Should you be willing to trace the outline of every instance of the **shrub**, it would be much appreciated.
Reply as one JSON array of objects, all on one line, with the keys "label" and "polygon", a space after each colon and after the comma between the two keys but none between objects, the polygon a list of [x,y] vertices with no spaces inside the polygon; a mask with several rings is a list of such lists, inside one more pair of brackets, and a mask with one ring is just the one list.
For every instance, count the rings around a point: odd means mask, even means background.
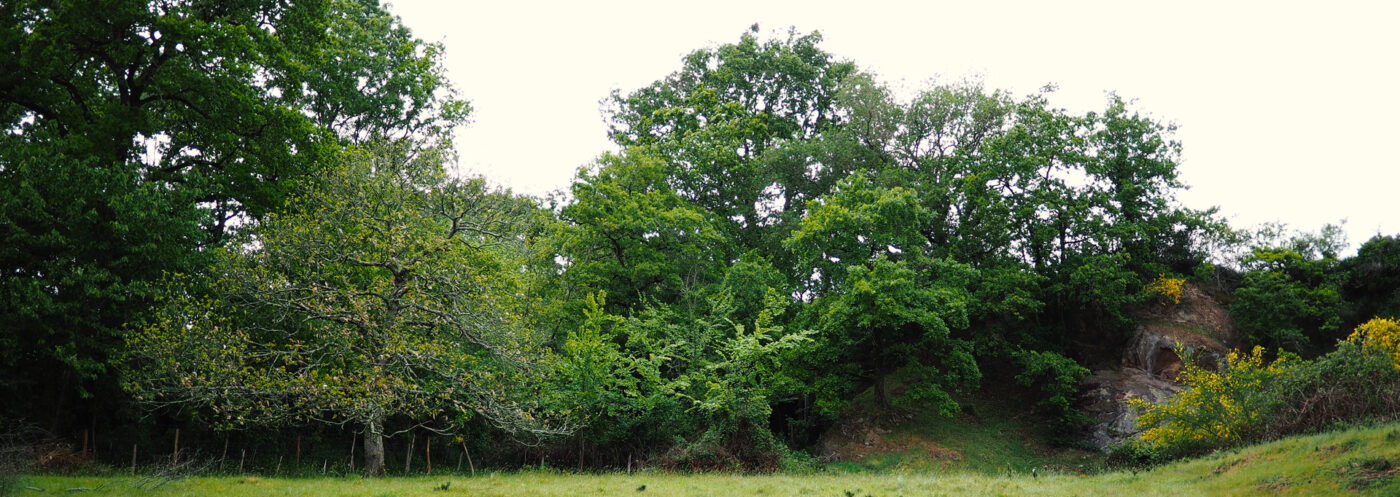
[{"label": "shrub", "polygon": [[1139,399],[1132,401],[1143,412],[1137,421],[1145,430],[1135,443],[1145,446],[1139,451],[1156,453],[1168,457],[1180,457],[1256,439],[1263,432],[1270,415],[1285,402],[1270,386],[1276,384],[1300,362],[1287,354],[1272,362],[1265,361],[1262,347],[1256,347],[1250,354],[1230,353],[1226,370],[1219,372],[1203,368],[1193,361],[1188,361],[1178,380],[1188,388],[1175,397],[1161,404],[1153,405]]},{"label": "shrub", "polygon": [[1400,370],[1400,323],[1393,319],[1375,318],[1357,327],[1346,341],[1359,345],[1365,351],[1376,350],[1384,353],[1391,357],[1395,367]]},{"label": "shrub", "polygon": [[1092,421],[1075,407],[1075,401],[1079,393],[1081,381],[1091,372],[1072,359],[1050,351],[1031,351],[1019,350],[1012,353],[1012,360],[1022,371],[1014,377],[1017,383],[1034,391],[1036,418],[1056,437],[1069,437]]},{"label": "shrub", "polygon": [[1169,300],[1173,304],[1180,304],[1184,286],[1185,279],[1167,277],[1163,274],[1159,274],[1159,276],[1147,285],[1144,289],[1148,295],[1157,296],[1164,306]]},{"label": "shrub", "polygon": [[1121,451],[1130,459],[1181,457],[1215,449],[1376,420],[1391,420],[1400,415],[1400,369],[1396,352],[1400,336],[1400,323],[1386,319],[1376,319],[1358,327],[1348,340],[1339,341],[1337,349],[1315,360],[1305,361],[1286,354],[1267,364],[1260,346],[1247,355],[1231,353],[1227,368],[1220,372],[1204,369],[1189,359],[1179,379],[1188,389],[1160,405],[1135,402],[1143,412],[1138,421],[1145,432]]},{"label": "shrub", "polygon": [[1350,341],[1343,341],[1335,351],[1305,365],[1270,388],[1289,400],[1275,415],[1264,436],[1270,438],[1323,430],[1342,424],[1352,424],[1375,420],[1394,419],[1400,412],[1400,369],[1396,369],[1392,356],[1386,351],[1373,347],[1367,348]]}]

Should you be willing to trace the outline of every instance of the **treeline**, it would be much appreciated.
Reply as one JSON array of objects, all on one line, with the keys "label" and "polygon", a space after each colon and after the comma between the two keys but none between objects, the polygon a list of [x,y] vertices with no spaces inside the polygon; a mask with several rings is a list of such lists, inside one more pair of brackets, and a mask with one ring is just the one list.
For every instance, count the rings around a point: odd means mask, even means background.
[{"label": "treeline", "polygon": [[568,191],[545,199],[523,197],[452,173],[451,131],[469,112],[442,77],[440,46],[419,42],[376,1],[118,3],[106,8],[21,0],[0,7],[7,58],[0,62],[0,191],[0,315],[4,315],[0,421],[36,422],[67,437],[98,425],[137,439],[183,426],[205,444],[282,429],[304,430],[323,440],[358,439],[370,474],[385,472],[385,437],[429,433],[499,463],[548,461],[592,469],[642,463],[694,468],[766,470],[811,458],[802,452],[864,390],[889,407],[958,413],[959,398],[983,389],[1025,396],[1045,432],[1069,441],[1086,420],[1074,407],[1085,365],[1115,361],[1154,280],[1186,276],[1237,287],[1232,311],[1255,343],[1322,353],[1347,323],[1396,310],[1395,239],[1377,238],[1345,262],[1328,236],[1257,243],[1235,270],[1207,265],[1206,248],[1247,244],[1209,212],[1189,210],[1174,202],[1180,147],[1167,127],[1109,95],[1102,110],[1080,114],[1050,106],[1048,91],[1018,97],[968,81],[930,86],[903,100],[868,73],[821,50],[817,33],[759,38],[756,27],[734,43],[692,52],[677,71],[644,88],[607,97],[605,118],[618,149],[579,171]]}]

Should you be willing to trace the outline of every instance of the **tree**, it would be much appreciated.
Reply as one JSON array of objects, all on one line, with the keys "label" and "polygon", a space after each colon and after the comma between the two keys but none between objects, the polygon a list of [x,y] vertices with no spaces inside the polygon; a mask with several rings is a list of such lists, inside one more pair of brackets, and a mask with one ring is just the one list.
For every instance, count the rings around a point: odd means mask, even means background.
[{"label": "tree", "polygon": [[487,188],[481,179],[457,180],[444,175],[435,152],[412,153],[398,147],[357,154],[333,169],[316,190],[297,199],[299,210],[270,216],[249,231],[240,244],[216,251],[218,262],[206,294],[190,277],[175,277],[161,290],[165,304],[127,339],[135,371],[127,387],[141,400],[155,405],[178,404],[203,408],[227,425],[315,421],[363,426],[366,469],[371,476],[383,474],[382,438],[394,416],[422,423],[446,419],[448,425],[475,411],[509,433],[546,436],[568,431],[541,421],[531,409],[548,359],[537,338],[522,325],[519,306],[511,302],[518,290],[518,221],[531,207],[528,202]]},{"label": "tree", "polygon": [[[0,296],[0,315],[17,317],[0,324],[7,348],[2,395],[29,400],[5,404],[4,413],[19,416],[58,413],[54,420],[75,417],[72,398],[116,390],[108,354],[119,349],[121,325],[140,319],[150,303],[139,288],[165,271],[192,273],[207,262],[206,252],[224,243],[233,226],[281,208],[288,195],[316,174],[343,145],[381,136],[431,141],[465,119],[466,104],[457,100],[441,75],[441,47],[418,41],[375,0],[126,1],[17,0],[0,3],[0,8],[0,96],[0,184],[6,201],[0,203]],[[104,396],[106,404],[84,405],[92,413],[115,411],[115,398]]]},{"label": "tree", "polygon": [[676,192],[716,216],[728,238],[739,242],[738,253],[759,247],[780,217],[800,209],[804,201],[823,193],[807,191],[808,161],[780,160],[787,156],[778,150],[787,144],[813,140],[838,123],[835,105],[839,82],[854,72],[854,64],[838,61],[817,46],[822,39],[819,33],[801,34],[790,30],[785,38],[760,42],[757,24],[736,43],[689,53],[680,70],[646,87],[626,95],[616,91],[607,102],[610,137],[621,146],[650,145],[666,159]]},{"label": "tree", "polygon": [[638,147],[619,155],[605,154],[591,170],[581,170],[572,187],[573,201],[561,209],[559,216],[566,223],[558,234],[560,255],[569,262],[564,269],[566,283],[606,291],[609,310],[632,308],[650,299],[663,303],[679,303],[688,298],[694,307],[700,290],[721,276],[725,239],[715,226],[714,216],[682,198],[668,185],[664,162],[646,148]]},{"label": "tree", "polygon": [[50,431],[59,431],[65,421],[87,419],[71,414],[71,406],[91,403],[92,413],[116,411],[122,396],[110,367],[119,347],[122,324],[149,309],[149,294],[143,283],[160,279],[163,268],[196,268],[207,264],[207,254],[188,250],[188,244],[202,236],[197,213],[185,207],[194,202],[190,196],[141,182],[133,171],[96,167],[93,160],[68,156],[49,147],[25,147],[0,155],[0,261],[0,316],[0,390],[9,399],[0,410],[0,417],[43,415]]},{"label": "tree", "polygon": [[[811,308],[817,327],[818,352],[808,358],[817,377],[814,384],[833,386],[816,391],[818,409],[827,415],[836,415],[854,386],[873,385],[880,403],[899,407],[930,406],[945,417],[957,413],[958,405],[950,393],[976,387],[982,375],[973,357],[972,342],[954,337],[953,329],[968,327],[966,283],[971,276],[966,266],[941,260],[923,261],[940,267],[931,271],[934,275],[926,279],[904,262],[893,262],[880,255],[873,261],[849,266],[840,290],[815,302]],[[908,388],[899,395],[889,395],[887,379],[900,380]]]},{"label": "tree", "polygon": [[1400,318],[1400,239],[1395,236],[1384,236],[1376,235],[1360,247],[1356,256],[1342,262],[1346,279],[1342,287],[1344,295],[1351,304],[1350,315],[1353,322],[1362,322],[1376,317],[1395,319]]}]

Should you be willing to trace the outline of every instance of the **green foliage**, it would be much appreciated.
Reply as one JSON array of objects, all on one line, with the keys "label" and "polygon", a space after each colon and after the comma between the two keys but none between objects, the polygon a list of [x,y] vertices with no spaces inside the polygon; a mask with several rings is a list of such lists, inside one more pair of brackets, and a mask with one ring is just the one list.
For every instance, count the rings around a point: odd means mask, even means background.
[{"label": "green foliage", "polygon": [[1268,434],[1270,438],[1292,434],[1319,431],[1341,425],[1356,424],[1376,420],[1394,419],[1400,412],[1400,369],[1396,369],[1393,355],[1382,348],[1366,347],[1348,341],[1338,342],[1337,349],[1311,362],[1274,387],[1282,393],[1277,395],[1290,400],[1275,417]]},{"label": "green foliage", "polygon": [[1021,371],[1014,378],[1021,385],[1032,389],[1037,397],[1034,412],[1037,418],[1051,433],[1064,438],[1074,435],[1091,420],[1078,409],[1077,402],[1079,397],[1081,381],[1090,374],[1089,370],[1068,357],[1053,352],[1019,350],[1012,354],[1012,360]]},{"label": "green foliage", "polygon": [[1233,446],[1257,440],[1262,436],[1271,417],[1283,404],[1291,401],[1269,386],[1279,384],[1296,366],[1298,359],[1280,358],[1270,363],[1264,360],[1262,347],[1256,347],[1249,355],[1231,352],[1226,368],[1219,372],[1205,369],[1189,361],[1177,380],[1187,387],[1182,393],[1162,404],[1154,405],[1139,401],[1134,405],[1143,411],[1137,422],[1145,429],[1137,443],[1150,453],[1168,457],[1190,455],[1221,447]]},{"label": "green foliage", "polygon": [[809,206],[809,213],[801,219],[800,226],[782,244],[797,257],[799,267],[810,268],[809,288],[824,293],[845,280],[847,268],[861,265],[878,258],[897,260],[916,256],[926,241],[918,229],[931,217],[919,204],[914,191],[901,187],[887,188],[878,187],[859,174],[843,179],[831,193]]},{"label": "green foliage", "polygon": [[206,264],[207,255],[189,250],[187,242],[201,238],[199,213],[183,208],[194,199],[184,192],[170,192],[155,184],[142,183],[135,172],[102,166],[93,159],[65,155],[61,146],[34,145],[0,150],[0,265],[6,276],[0,279],[0,314],[5,315],[0,333],[0,392],[10,399],[0,411],[0,418],[72,409],[62,399],[85,398],[106,409],[115,409],[120,398],[112,358],[120,349],[122,324],[149,308],[149,295],[142,283],[158,279],[163,269],[191,270]]},{"label": "green foliage", "polygon": [[728,239],[739,241],[741,250],[757,249],[770,239],[783,215],[798,213],[804,202],[823,193],[807,174],[807,164],[766,158],[791,141],[798,142],[819,136],[837,121],[839,112],[834,105],[839,83],[854,71],[852,63],[840,62],[817,46],[822,38],[818,33],[802,34],[790,30],[785,38],[759,41],[756,28],[743,34],[738,42],[693,52],[684,58],[682,69],[648,86],[625,95],[615,91],[608,101],[607,117],[610,137],[621,146],[650,145],[666,159],[678,193],[716,217]]},{"label": "green foliage", "polygon": [[297,199],[299,210],[270,216],[249,230],[239,245],[214,251],[217,263],[208,280],[174,275],[158,288],[160,308],[126,335],[129,371],[126,386],[138,400],[153,405],[183,405],[197,408],[221,427],[314,422],[362,425],[368,437],[383,434],[384,423],[399,415],[457,427],[474,411],[504,431],[529,437],[553,435],[568,430],[540,417],[535,408],[541,365],[549,360],[511,302],[518,289],[511,254],[521,242],[514,225],[530,203],[487,188],[481,179],[449,179],[442,170],[437,153],[384,146],[353,157],[326,175],[316,190]]},{"label": "green foliage", "polygon": [[[968,277],[968,268],[956,263],[933,261],[942,277],[926,280],[907,265],[880,257],[868,264],[849,267],[838,292],[813,302],[812,311],[816,314],[820,355],[812,357],[811,361],[829,364],[850,364],[853,368],[829,368],[818,374],[818,384],[845,385],[883,381],[886,376],[895,375],[910,387],[904,395],[890,400],[897,405],[918,403],[933,406],[946,415],[956,413],[957,405],[948,392],[974,387],[981,377],[971,353],[971,343],[952,337],[952,329],[967,327],[966,292],[957,282]],[[818,391],[819,404],[830,410],[841,405],[833,396],[847,396],[852,391]]]},{"label": "green foliage", "polygon": [[1141,290],[1143,283],[1143,276],[1130,270],[1131,257],[1124,252],[1110,255],[1094,255],[1075,259],[1068,263],[1062,274],[1049,287],[1049,293],[1057,295],[1074,305],[1078,314],[1091,318],[1119,336],[1126,336],[1133,328],[1133,320],[1128,314],[1130,306],[1138,304],[1145,298]]},{"label": "green foliage", "polygon": [[[1147,281],[1160,274],[1193,274],[1205,239],[1222,233],[1212,214],[1175,205],[1179,148],[1167,127],[1111,96],[1103,111],[1077,115],[1049,106],[1046,92],[1021,98],[968,81],[931,85],[904,102],[869,75],[821,50],[817,33],[760,38],[756,27],[733,43],[690,53],[675,73],[633,92],[616,92],[606,101],[610,136],[624,150],[602,156],[546,207],[443,172],[441,148],[468,110],[442,78],[440,46],[419,42],[375,0],[320,0],[290,3],[255,0],[221,7],[182,1],[85,8],[77,3],[20,1],[0,7],[0,39],[15,57],[1,61],[0,114],[11,130],[0,139],[0,268],[0,302],[18,333],[0,334],[0,345],[34,353],[84,387],[111,374],[109,353],[127,354],[129,392],[147,403],[190,406],[223,428],[262,423],[352,423],[378,434],[390,422],[460,429],[474,420],[508,433],[554,434],[541,412],[580,426],[577,451],[653,456],[678,466],[771,469],[793,455],[772,430],[824,426],[857,393],[874,384],[882,405],[929,409],[947,418],[960,409],[954,395],[978,387],[984,366],[999,362],[1034,399],[1037,414],[1062,433],[1079,423],[1070,403],[1084,369],[1076,364],[1075,344],[1120,340]],[[1332,309],[1289,291],[1294,280],[1311,290],[1334,266],[1276,268],[1262,261],[1239,310],[1253,327],[1291,333],[1249,315],[1296,321],[1320,318]],[[1261,306],[1280,294],[1303,303],[1296,316]],[[0,364],[18,373],[29,356],[12,355]],[[0,387],[27,389],[7,374]]]},{"label": "green foliage", "polygon": [[347,143],[385,136],[434,142],[465,118],[466,105],[455,98],[441,74],[441,47],[420,42],[376,1],[320,0],[289,2],[257,0],[235,2],[161,1],[94,2],[17,0],[0,5],[0,125],[0,234],[1,310],[8,317],[0,333],[7,357],[32,356],[26,368],[6,362],[0,392],[10,400],[1,411],[17,416],[58,415],[89,420],[87,415],[120,411],[124,401],[112,370],[123,324],[144,319],[152,303],[142,288],[165,272],[197,272],[208,263],[210,252],[227,242],[233,227],[278,210]]},{"label": "green foliage", "polygon": [[1267,242],[1252,249],[1242,262],[1246,270],[1242,286],[1235,291],[1231,313],[1241,330],[1248,333],[1251,343],[1314,355],[1340,338],[1342,302],[1339,286],[1338,261],[1335,257],[1333,242],[1300,234],[1285,242]]},{"label": "green foliage", "polygon": [[694,381],[703,385],[702,395],[695,406],[698,411],[710,417],[713,426],[764,426],[771,412],[769,397],[797,392],[803,390],[783,367],[784,360],[810,343],[811,331],[787,332],[775,323],[786,305],[787,297],[771,289],[764,299],[765,304],[750,332],[742,325],[734,325],[734,333],[716,347],[717,358],[695,376]]},{"label": "green foliage", "polygon": [[1361,246],[1356,256],[1343,261],[1342,269],[1347,275],[1341,287],[1344,299],[1350,306],[1347,313],[1352,323],[1373,317],[1400,319],[1400,237],[1390,236],[1376,236]]},{"label": "green foliage", "polygon": [[[668,449],[661,457],[669,464],[686,468],[772,470],[786,449],[767,428],[773,402],[807,391],[783,365],[809,351],[811,331],[786,331],[780,323],[792,298],[765,284],[779,279],[765,260],[752,253],[736,264],[710,294],[701,313],[689,314],[684,306],[651,304],[627,318],[609,314],[601,297],[585,297],[585,319],[577,331],[570,331],[561,352],[557,406],[579,413],[585,426],[582,433],[601,446],[645,444]],[[750,328],[734,320],[754,310],[753,304],[738,298],[762,291]]]},{"label": "green foliage", "polygon": [[1386,324],[1380,319],[1375,324],[1357,329],[1356,341],[1342,341],[1334,351],[1309,362],[1285,353],[1271,362],[1265,360],[1262,347],[1256,347],[1250,355],[1231,353],[1227,368],[1222,371],[1206,370],[1189,361],[1179,379],[1188,388],[1170,401],[1157,405],[1139,404],[1144,411],[1138,422],[1146,430],[1127,452],[1159,458],[1173,458],[1301,433],[1306,433],[1378,419],[1390,419],[1400,413],[1400,374],[1390,350],[1380,346],[1366,346],[1372,336],[1383,337]]},{"label": "green foliage", "polygon": [[649,300],[665,303],[687,302],[691,306],[698,305],[700,290],[720,277],[727,246],[714,225],[713,215],[684,200],[668,184],[664,162],[645,149],[635,148],[622,155],[605,155],[594,170],[582,170],[572,187],[573,201],[561,209],[560,216],[567,223],[557,236],[560,252],[566,259],[564,280],[581,288],[605,290],[610,297],[610,309],[615,311],[634,307]]}]

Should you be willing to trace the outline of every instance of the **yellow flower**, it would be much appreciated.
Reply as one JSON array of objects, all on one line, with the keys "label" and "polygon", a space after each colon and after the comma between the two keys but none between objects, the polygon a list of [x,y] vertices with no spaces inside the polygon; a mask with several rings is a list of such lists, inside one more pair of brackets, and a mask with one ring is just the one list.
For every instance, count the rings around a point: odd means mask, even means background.
[{"label": "yellow flower", "polygon": [[1163,298],[1163,306],[1168,299],[1174,304],[1180,304],[1185,281],[1184,279],[1166,277],[1164,274],[1160,274],[1157,278],[1146,286],[1145,289],[1149,295],[1156,295]]},{"label": "yellow flower", "polygon": [[1383,318],[1376,318],[1358,326],[1347,339],[1350,342],[1358,344],[1365,350],[1375,349],[1387,352],[1392,358],[1396,368],[1400,370],[1400,321]]}]

